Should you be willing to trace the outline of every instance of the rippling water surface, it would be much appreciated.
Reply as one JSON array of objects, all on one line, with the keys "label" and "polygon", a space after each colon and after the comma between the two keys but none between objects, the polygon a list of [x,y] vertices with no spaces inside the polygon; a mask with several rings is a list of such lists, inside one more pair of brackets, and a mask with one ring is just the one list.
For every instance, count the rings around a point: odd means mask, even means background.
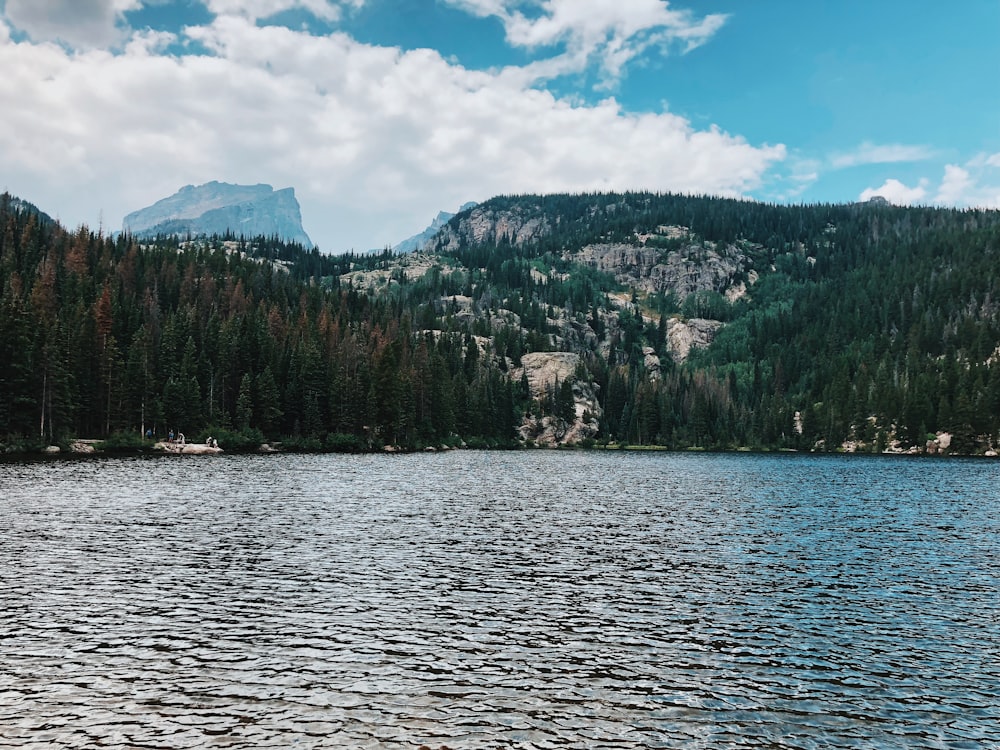
[{"label": "rippling water surface", "polygon": [[685,748],[1000,748],[1000,464],[979,461],[729,455],[457,452],[400,456],[236,456],[0,463],[0,747],[214,747]]}]

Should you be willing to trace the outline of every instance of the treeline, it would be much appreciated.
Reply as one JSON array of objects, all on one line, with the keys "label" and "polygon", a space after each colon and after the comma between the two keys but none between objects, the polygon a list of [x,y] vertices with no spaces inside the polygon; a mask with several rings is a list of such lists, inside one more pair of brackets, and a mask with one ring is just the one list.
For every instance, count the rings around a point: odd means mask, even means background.
[{"label": "treeline", "polygon": [[[893,439],[904,446],[921,446],[939,430],[954,434],[953,449],[970,453],[996,445],[1000,431],[1000,212],[896,207],[882,203],[842,205],[782,206],[708,197],[629,193],[580,195],[502,196],[482,204],[478,210],[551,229],[515,247],[509,236],[489,237],[476,244],[463,236],[453,255],[489,273],[488,281],[503,289],[528,290],[531,267],[554,267],[563,270],[573,251],[593,242],[632,242],[662,226],[684,226],[694,240],[737,244],[748,254],[761,277],[746,299],[731,304],[715,291],[683,298],[656,296],[645,300],[650,315],[674,313],[727,321],[711,348],[695,352],[683,367],[672,368],[662,327],[625,313],[618,317],[608,357],[588,356],[589,377],[601,385],[605,438],[622,442],[724,448],[743,446],[838,450],[851,440],[867,450],[882,451]],[[592,295],[583,310],[590,324],[600,331],[606,285],[583,283],[587,275],[575,272],[546,292],[581,310],[578,300]],[[650,379],[642,347],[654,348],[665,377]],[[681,240],[665,239],[646,244],[667,252],[680,246]],[[450,223],[458,231],[460,216]]]},{"label": "treeline", "polygon": [[[196,434],[227,431],[254,441],[279,438],[296,447],[314,449],[366,449],[390,444],[413,448],[465,440],[474,445],[511,445],[522,404],[517,403],[518,391],[475,338],[434,315],[432,332],[414,333],[411,316],[434,306],[418,304],[408,290],[378,296],[338,286],[336,279],[351,263],[375,266],[385,258],[328,258],[269,239],[215,238],[208,242],[182,243],[170,239],[141,246],[127,237],[109,238],[83,228],[71,233],[7,195],[0,198],[0,362],[0,438],[10,443],[57,443],[71,436],[105,437],[121,432],[167,434],[168,430]],[[303,279],[303,268],[317,272]]]},{"label": "treeline", "polygon": [[[720,449],[742,447],[836,450],[851,440],[866,450],[881,450],[892,441],[919,446],[935,431],[951,431],[957,451],[974,453],[995,445],[1000,434],[1000,224],[997,212],[895,207],[877,204],[786,207],[717,198],[631,193],[498,197],[477,208],[550,228],[527,243],[501,237],[457,237],[427,274],[410,279],[394,254],[328,256],[271,238],[216,237],[184,242],[165,237],[141,244],[126,236],[107,237],[84,228],[71,232],[11,195],[0,199],[0,443],[42,445],[85,437],[182,431],[191,437],[213,433],[250,446],[271,438],[302,449],[367,450],[393,444],[409,449],[442,444],[513,446],[526,413],[573,420],[572,383],[555,384],[552,392],[532,402],[525,379],[510,376],[527,352],[558,350],[579,352],[582,361],[573,380],[593,382],[602,414],[597,441]],[[657,234],[662,225],[686,227],[693,242],[737,243],[759,276],[746,298],[731,302],[718,289],[687,296],[638,294],[574,260],[573,253],[591,242],[643,242],[665,254],[681,246],[677,237]],[[666,332],[668,315],[715,318],[726,323],[711,346],[674,365]],[[345,280],[349,271],[377,271],[385,282],[365,289]],[[449,227],[459,232],[462,214]]]}]

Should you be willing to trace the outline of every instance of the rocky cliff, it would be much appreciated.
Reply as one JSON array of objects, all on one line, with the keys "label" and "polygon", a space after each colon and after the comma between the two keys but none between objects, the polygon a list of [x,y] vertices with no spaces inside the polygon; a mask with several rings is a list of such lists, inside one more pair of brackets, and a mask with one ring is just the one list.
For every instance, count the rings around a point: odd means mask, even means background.
[{"label": "rocky cliff", "polygon": [[621,211],[619,204],[602,202],[595,197],[593,205],[581,214],[568,216],[539,197],[537,202],[526,199],[506,203],[488,202],[463,213],[443,226],[433,239],[425,241],[422,246],[435,252],[450,253],[462,247],[497,244],[522,248],[543,243],[552,245],[552,238],[558,236],[562,259],[613,275],[620,284],[641,292],[674,294],[678,300],[699,292],[719,292],[732,301],[742,296],[758,277],[752,256],[759,247],[746,242],[730,243],[708,241],[684,226],[631,224],[629,231],[613,238],[602,236],[598,240],[592,227]]},{"label": "rocky cliff", "polygon": [[749,257],[737,246],[702,241],[691,238],[672,251],[636,243],[606,243],[590,244],[578,250],[567,250],[563,257],[612,274],[620,283],[645,292],[673,293],[680,299],[697,292],[716,291],[724,293],[746,279],[752,269]]},{"label": "rocky cliff", "polygon": [[176,193],[147,207],[128,214],[123,221],[123,231],[137,237],[149,237],[159,235],[222,235],[228,233],[247,237],[260,236],[276,236],[285,241],[298,243],[308,248],[314,247],[312,242],[302,227],[301,212],[292,187],[275,191],[271,185],[238,185],[216,182],[211,182],[198,186],[186,185]]},{"label": "rocky cliff", "polygon": [[513,245],[521,245],[548,235],[552,232],[548,216],[541,212],[541,206],[524,207],[498,208],[487,205],[480,205],[444,227],[435,239],[434,245],[437,250],[446,252],[454,249],[463,243],[477,244],[499,242],[505,238]]},{"label": "rocky cliff", "polygon": [[580,356],[572,352],[534,352],[522,355],[521,366],[512,372],[511,377],[516,381],[524,377],[528,383],[530,396],[537,401],[546,398],[563,382],[572,382],[574,406],[574,418],[570,420],[551,415],[530,413],[525,416],[519,429],[521,440],[531,441],[540,446],[573,445],[597,435],[602,411],[598,398],[598,385],[577,378],[576,374],[581,362]]}]

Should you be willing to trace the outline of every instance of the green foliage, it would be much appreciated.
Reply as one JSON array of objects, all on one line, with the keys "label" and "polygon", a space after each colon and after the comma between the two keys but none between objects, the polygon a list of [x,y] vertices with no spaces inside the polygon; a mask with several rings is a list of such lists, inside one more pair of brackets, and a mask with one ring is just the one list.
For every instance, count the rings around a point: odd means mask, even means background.
[{"label": "green foliage", "polygon": [[330,451],[340,453],[357,453],[365,451],[367,447],[361,438],[357,435],[341,433],[329,433],[324,441],[324,449]]},{"label": "green foliage", "polygon": [[569,379],[561,383],[557,390],[555,407],[554,412],[557,416],[570,423],[576,416],[575,405],[572,383]]},{"label": "green foliage", "polygon": [[[526,380],[515,370],[529,351],[573,350],[583,361],[572,380],[594,384],[601,405],[601,443],[715,449],[743,447],[838,450],[845,440],[879,451],[895,440],[922,446],[929,432],[950,431],[955,451],[975,452],[1000,439],[1000,274],[1000,219],[996,212],[864,205],[777,206],[707,197],[628,193],[497,197],[476,210],[516,215],[548,229],[523,242],[506,235],[475,240],[461,235],[441,257],[442,266],[416,280],[398,270],[394,254],[327,256],[270,238],[215,237],[187,244],[168,238],[142,245],[82,229],[72,232],[9,195],[0,196],[0,429],[5,446],[46,445],[72,435],[102,437],[123,448],[148,429],[215,436],[225,450],[253,450],[266,438],[300,450],[360,451],[392,445],[410,449],[463,441],[476,446],[511,446],[525,410],[574,419],[573,382],[563,382],[541,403],[530,403]],[[640,293],[621,287],[609,273],[573,262],[574,252],[590,244],[640,241],[662,253],[729,242],[745,253],[758,277],[745,299],[730,304],[720,288],[685,295]],[[670,357],[666,315],[724,321],[713,344],[677,366]],[[340,278],[350,270],[387,271],[392,280],[376,292],[355,288]],[[648,346],[662,363],[657,377],[647,370]],[[609,301],[612,293],[637,303],[620,310]]]},{"label": "green foliage", "polygon": [[254,452],[258,450],[265,440],[262,432],[256,428],[230,429],[221,426],[215,425],[205,427],[196,434],[194,442],[204,443],[210,437],[214,438],[220,448],[228,453]]},{"label": "green foliage", "polygon": [[282,451],[287,451],[305,453],[318,453],[328,449],[324,446],[324,441],[316,437],[298,435],[289,437],[282,441],[281,445]]},{"label": "green foliage", "polygon": [[107,453],[126,452],[130,453],[134,452],[149,451],[153,449],[154,441],[144,439],[139,433],[130,432],[115,432],[106,439],[95,444],[94,448],[98,451]]}]

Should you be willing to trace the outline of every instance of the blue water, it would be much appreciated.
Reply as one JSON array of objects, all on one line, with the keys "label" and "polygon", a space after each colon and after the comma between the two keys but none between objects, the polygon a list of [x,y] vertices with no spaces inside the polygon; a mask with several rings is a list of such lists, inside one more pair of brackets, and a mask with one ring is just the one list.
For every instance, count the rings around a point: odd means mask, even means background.
[{"label": "blue water", "polygon": [[977,460],[641,453],[461,452],[397,456],[236,456],[103,459],[0,464],[0,747],[139,747],[606,748],[1000,748],[1000,463]]}]

